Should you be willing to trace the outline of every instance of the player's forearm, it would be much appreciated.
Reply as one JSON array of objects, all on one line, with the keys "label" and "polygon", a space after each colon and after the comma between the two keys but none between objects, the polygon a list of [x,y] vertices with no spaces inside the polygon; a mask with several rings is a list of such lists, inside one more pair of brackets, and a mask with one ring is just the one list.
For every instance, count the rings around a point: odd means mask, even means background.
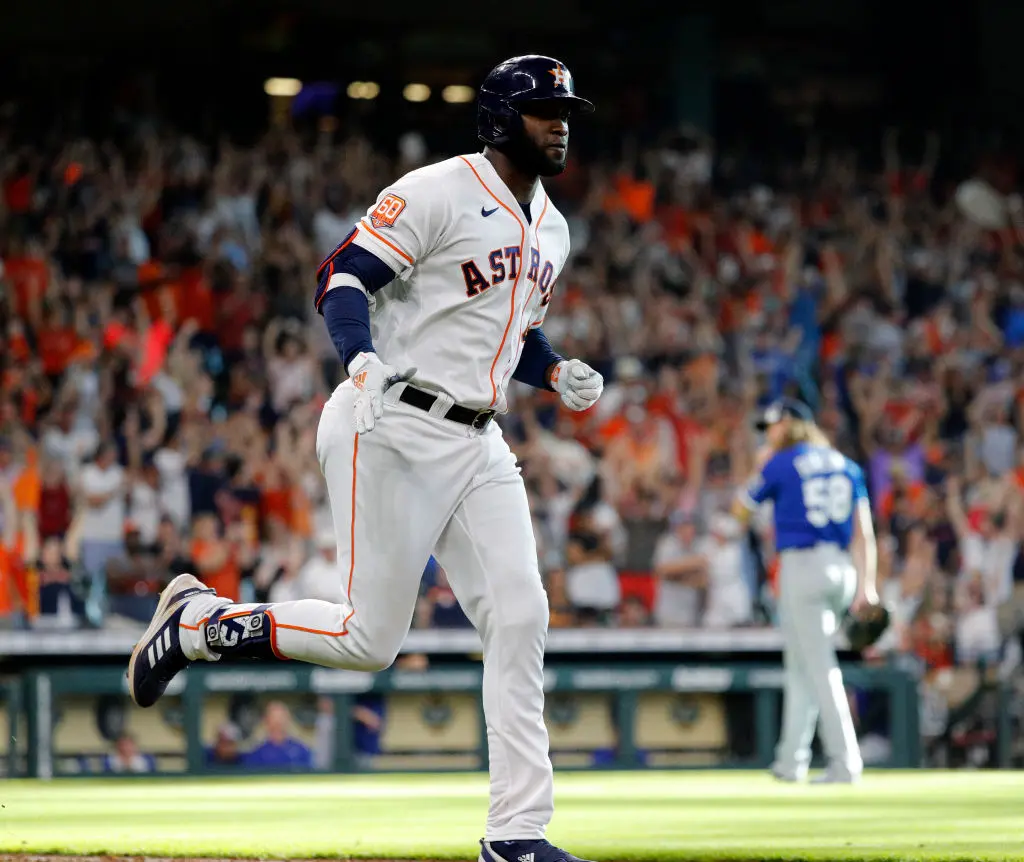
[{"label": "player's forearm", "polygon": [[529,330],[525,340],[523,350],[513,378],[535,388],[554,391],[551,382],[551,374],[554,368],[563,358],[554,351],[540,327]]},{"label": "player's forearm", "polygon": [[854,564],[858,573],[858,580],[861,590],[868,593],[876,592],[878,559],[877,552],[877,544],[874,535],[868,536],[862,535],[853,543],[852,554]]},{"label": "player's forearm", "polygon": [[360,352],[373,352],[368,303],[366,295],[357,289],[349,287],[341,287],[328,291],[321,304],[321,309],[329,334],[346,370],[352,358]]},{"label": "player's forearm", "polygon": [[352,359],[360,352],[373,352],[369,314],[369,297],[395,279],[396,272],[370,252],[353,243],[354,231],[321,264],[317,272],[317,287],[314,298],[315,308],[323,315],[333,342],[346,369]]}]

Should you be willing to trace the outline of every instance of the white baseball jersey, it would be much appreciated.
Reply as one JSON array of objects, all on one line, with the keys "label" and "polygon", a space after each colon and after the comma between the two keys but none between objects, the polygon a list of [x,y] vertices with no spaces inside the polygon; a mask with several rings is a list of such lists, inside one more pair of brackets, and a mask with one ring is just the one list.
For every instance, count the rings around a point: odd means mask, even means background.
[{"label": "white baseball jersey", "polygon": [[446,392],[455,402],[476,409],[506,410],[506,388],[519,360],[527,331],[542,324],[556,280],[569,254],[568,226],[539,183],[529,207],[532,223],[483,153],[456,157],[410,172],[384,190],[357,225],[353,242],[387,263],[398,274],[395,280],[369,298],[372,339],[382,360],[398,369],[417,368],[413,383]]}]

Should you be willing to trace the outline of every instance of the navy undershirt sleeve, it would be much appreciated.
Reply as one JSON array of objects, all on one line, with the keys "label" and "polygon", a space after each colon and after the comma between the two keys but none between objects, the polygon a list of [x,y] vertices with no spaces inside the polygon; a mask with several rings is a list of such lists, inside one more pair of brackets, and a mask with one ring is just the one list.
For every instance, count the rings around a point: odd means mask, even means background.
[{"label": "navy undershirt sleeve", "polygon": [[548,381],[547,371],[554,364],[560,362],[563,358],[554,351],[546,337],[540,328],[533,328],[528,331],[518,365],[512,376],[517,380],[539,389],[543,389],[553,391]]},{"label": "navy undershirt sleeve", "polygon": [[331,339],[346,370],[350,362],[359,352],[373,352],[367,297],[358,288],[348,287],[339,287],[327,292],[320,306],[320,311],[323,316]]}]

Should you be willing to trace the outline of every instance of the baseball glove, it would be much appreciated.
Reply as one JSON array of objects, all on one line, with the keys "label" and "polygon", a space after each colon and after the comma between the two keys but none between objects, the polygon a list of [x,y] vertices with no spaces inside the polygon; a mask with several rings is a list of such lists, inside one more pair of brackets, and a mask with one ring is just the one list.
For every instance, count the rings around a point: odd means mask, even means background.
[{"label": "baseball glove", "polygon": [[861,651],[874,644],[886,630],[890,623],[890,612],[883,604],[873,604],[863,609],[856,615],[851,613],[847,615],[845,626],[845,634],[851,650]]}]

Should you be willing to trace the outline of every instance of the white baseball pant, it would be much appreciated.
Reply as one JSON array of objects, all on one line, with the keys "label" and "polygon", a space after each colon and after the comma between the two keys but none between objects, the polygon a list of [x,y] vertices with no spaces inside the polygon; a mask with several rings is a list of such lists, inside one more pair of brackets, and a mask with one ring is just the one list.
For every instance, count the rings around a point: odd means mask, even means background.
[{"label": "white baseball pant", "polygon": [[[371,671],[387,668],[395,659],[411,625],[422,573],[432,551],[445,570],[459,602],[481,635],[483,646],[483,700],[489,749],[491,799],[486,834],[487,841],[542,838],[553,811],[553,779],[544,720],[543,665],[549,610],[540,575],[526,492],[515,458],[494,421],[482,433],[439,417],[452,402],[440,397],[430,414],[397,401],[404,383],[388,390],[384,415],[369,434],[355,435],[353,415],[354,389],[348,380],[336,389],[321,413],[316,450],[327,485],[338,545],[338,567],[345,603],[305,600],[270,605],[274,651],[278,656],[329,667]],[[182,644],[188,659],[217,660],[202,636],[203,622],[224,600],[202,596],[190,603],[182,619]],[[230,616],[256,606],[240,605],[227,611]]]}]

